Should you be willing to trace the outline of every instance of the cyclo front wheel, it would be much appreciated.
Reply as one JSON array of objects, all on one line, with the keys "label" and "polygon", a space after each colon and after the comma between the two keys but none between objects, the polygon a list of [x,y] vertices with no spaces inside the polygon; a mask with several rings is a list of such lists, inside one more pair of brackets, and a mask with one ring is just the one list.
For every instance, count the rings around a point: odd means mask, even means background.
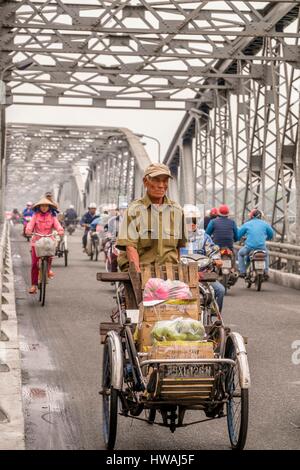
[{"label": "cyclo front wheel", "polygon": [[244,447],[246,442],[248,427],[249,403],[249,396],[248,389],[244,388],[241,388],[240,381],[240,364],[237,358],[237,352],[236,347],[231,338],[227,339],[225,357],[233,360],[237,363],[235,365],[228,374],[226,382],[226,389],[229,394],[229,398],[226,404],[227,410],[227,420],[228,432],[231,444],[232,450],[242,450]]},{"label": "cyclo front wheel", "polygon": [[102,395],[103,425],[103,433],[105,445],[108,450],[113,450],[115,445],[117,430],[118,404],[118,391],[114,389],[111,382],[112,372],[112,346],[109,338],[104,345],[102,375]]},{"label": "cyclo front wheel", "polygon": [[40,296],[40,300],[43,307],[45,305],[46,289],[47,280],[48,270],[48,262],[46,258],[42,258],[41,265],[41,279]]}]

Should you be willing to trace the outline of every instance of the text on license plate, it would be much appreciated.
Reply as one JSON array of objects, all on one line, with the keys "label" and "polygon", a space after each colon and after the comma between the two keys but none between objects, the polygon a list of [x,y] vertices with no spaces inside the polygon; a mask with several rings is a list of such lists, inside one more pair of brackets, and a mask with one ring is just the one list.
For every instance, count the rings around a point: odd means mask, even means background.
[{"label": "text on license plate", "polygon": [[213,376],[213,367],[210,365],[200,364],[202,365],[192,364],[178,364],[174,365],[164,365],[164,377],[170,377],[168,378],[174,377],[178,378],[191,377],[209,377]]},{"label": "text on license plate", "polygon": [[265,262],[263,261],[255,261],[255,268],[258,269],[265,269]]},{"label": "text on license plate", "polygon": [[222,266],[225,268],[230,268],[232,267],[232,263],[231,260],[222,260],[222,264],[223,262]]}]

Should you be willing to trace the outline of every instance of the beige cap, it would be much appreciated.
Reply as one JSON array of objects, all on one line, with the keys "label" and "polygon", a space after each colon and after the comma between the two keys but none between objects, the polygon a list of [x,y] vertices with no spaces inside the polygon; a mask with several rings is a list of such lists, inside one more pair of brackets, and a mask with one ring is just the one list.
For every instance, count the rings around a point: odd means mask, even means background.
[{"label": "beige cap", "polygon": [[164,164],[160,163],[153,163],[146,168],[144,172],[144,177],[148,176],[153,177],[162,175],[166,175],[171,178],[173,179],[169,167]]},{"label": "beige cap", "polygon": [[42,197],[39,201],[32,206],[32,208],[35,208],[41,205],[48,205],[56,208],[57,207],[55,203],[49,199],[45,197]]}]

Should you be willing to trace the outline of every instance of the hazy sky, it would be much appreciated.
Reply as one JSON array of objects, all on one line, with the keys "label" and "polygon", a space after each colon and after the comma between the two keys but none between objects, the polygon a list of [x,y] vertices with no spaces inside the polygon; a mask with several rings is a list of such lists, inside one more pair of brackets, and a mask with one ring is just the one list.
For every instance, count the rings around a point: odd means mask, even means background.
[{"label": "hazy sky", "polygon": [[[185,112],[175,111],[160,111],[113,109],[65,107],[37,106],[14,105],[7,108],[7,122],[64,125],[77,125],[86,126],[90,125],[126,127],[136,133],[141,134],[143,133],[154,137],[160,141],[162,159],[166,152],[173,136]],[[148,144],[145,147],[152,161],[156,161],[158,154],[158,146],[156,142],[146,138],[142,140]]]}]

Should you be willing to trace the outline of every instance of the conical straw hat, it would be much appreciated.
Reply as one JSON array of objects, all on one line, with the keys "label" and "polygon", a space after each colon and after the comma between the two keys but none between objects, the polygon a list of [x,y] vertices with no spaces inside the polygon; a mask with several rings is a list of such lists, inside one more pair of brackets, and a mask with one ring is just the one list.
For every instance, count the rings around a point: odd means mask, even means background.
[{"label": "conical straw hat", "polygon": [[48,205],[54,207],[56,207],[55,203],[52,202],[52,201],[45,197],[42,197],[39,201],[32,206],[34,208],[35,208],[41,205]]}]

